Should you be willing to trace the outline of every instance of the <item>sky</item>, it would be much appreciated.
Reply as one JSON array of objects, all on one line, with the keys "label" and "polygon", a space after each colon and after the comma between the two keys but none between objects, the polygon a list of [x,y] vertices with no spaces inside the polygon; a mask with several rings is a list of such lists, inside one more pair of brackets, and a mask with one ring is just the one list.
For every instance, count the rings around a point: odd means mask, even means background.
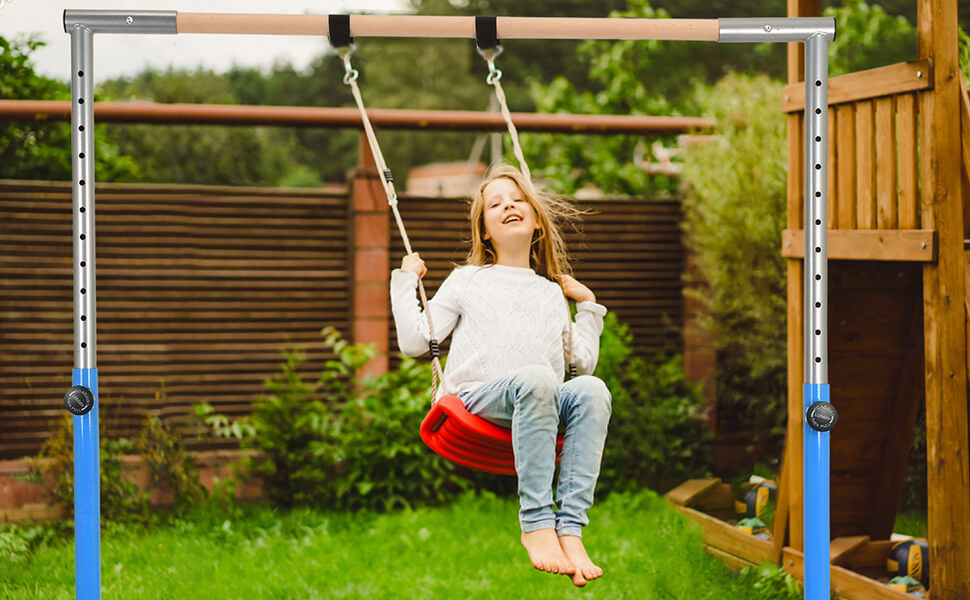
[{"label": "sky", "polygon": [[[31,54],[34,69],[38,74],[64,81],[69,81],[70,59],[70,38],[63,28],[63,9],[169,10],[196,12],[299,14],[323,14],[357,12],[373,12],[385,14],[405,11],[408,0],[274,0],[270,1],[234,0],[0,0],[0,35],[9,39],[28,34],[37,34],[47,45]],[[101,80],[133,75],[147,67],[164,69],[170,66],[193,69],[199,66],[223,73],[235,64],[242,66],[270,68],[276,61],[287,61],[300,70],[329,46],[325,39],[308,36],[261,36],[184,34],[162,35],[99,34],[94,37],[94,75]]]}]

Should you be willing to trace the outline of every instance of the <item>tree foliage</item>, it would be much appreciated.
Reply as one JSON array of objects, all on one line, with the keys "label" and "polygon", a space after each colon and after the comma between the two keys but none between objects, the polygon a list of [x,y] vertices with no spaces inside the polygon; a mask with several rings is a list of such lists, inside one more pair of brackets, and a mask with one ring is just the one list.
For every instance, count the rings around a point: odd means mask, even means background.
[{"label": "tree foliage", "polygon": [[[535,83],[530,90],[538,108],[543,111],[604,114],[703,115],[703,107],[697,104],[695,88],[712,85],[729,73],[767,74],[776,78],[784,75],[784,44],[722,44],[645,41],[587,41],[580,45],[577,56],[588,66],[588,80],[595,86],[583,91],[561,76],[548,83]],[[634,164],[634,156],[654,140],[619,136],[568,136],[532,135],[526,137],[527,160],[537,164],[533,169],[554,182],[560,191],[571,192],[589,183],[606,192],[642,194],[674,191],[675,182],[661,176],[649,176]],[[902,16],[891,16],[879,7],[855,0],[850,0],[842,7],[826,9],[825,14],[837,19],[838,37],[829,50],[832,75],[866,69],[916,57],[916,29]],[[641,17],[658,18],[679,17],[748,16],[785,13],[783,5],[774,13],[761,3],[721,4],[678,3],[676,13],[653,7],[648,0],[629,0],[629,10],[611,14],[615,17]],[[661,139],[667,147],[675,144],[673,138]]]},{"label": "tree foliage", "polygon": [[684,199],[686,241],[706,288],[696,296],[708,309],[702,325],[713,333],[718,355],[718,417],[720,430],[752,429],[760,436],[782,426],[786,412],[786,304],[784,263],[778,245],[785,224],[787,162],[785,119],[778,106],[782,85],[764,76],[730,75],[711,88],[699,88],[697,102],[717,119],[719,140],[689,148],[683,169],[688,191]]},{"label": "tree foliage", "polygon": [[[67,123],[20,122],[0,122],[0,178],[35,179],[71,179],[71,148],[70,127]],[[45,44],[33,37],[10,40],[0,36],[0,99],[71,100],[70,88],[67,84],[36,74],[30,59],[30,54]],[[131,176],[139,171],[134,161],[119,150],[111,136],[107,135],[103,126],[95,126],[96,153],[96,167],[99,179],[110,180]]]}]

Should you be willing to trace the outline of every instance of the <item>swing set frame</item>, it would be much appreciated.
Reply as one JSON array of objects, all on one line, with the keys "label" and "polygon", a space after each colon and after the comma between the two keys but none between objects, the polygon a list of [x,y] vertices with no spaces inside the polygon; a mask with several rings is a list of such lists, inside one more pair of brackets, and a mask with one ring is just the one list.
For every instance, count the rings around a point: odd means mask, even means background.
[{"label": "swing set frame", "polygon": [[[76,596],[79,600],[100,599],[100,511],[96,336],[94,101],[93,43],[95,34],[202,34],[329,35],[329,15],[285,15],[186,13],[166,11],[64,10],[64,31],[71,36],[71,95],[74,336],[73,398],[87,394],[93,402],[73,404],[75,473],[75,562]],[[704,41],[723,43],[803,43],[805,47],[804,195],[805,199],[804,299],[805,311],[803,408],[828,404],[827,308],[828,288],[826,224],[828,80],[828,49],[835,36],[835,21],[831,18],[631,19],[595,18],[496,17],[496,33],[499,39],[582,39]],[[830,593],[829,528],[829,431],[812,429],[803,414],[805,599],[828,600]],[[349,15],[350,27],[354,37],[476,38],[476,17]]]}]

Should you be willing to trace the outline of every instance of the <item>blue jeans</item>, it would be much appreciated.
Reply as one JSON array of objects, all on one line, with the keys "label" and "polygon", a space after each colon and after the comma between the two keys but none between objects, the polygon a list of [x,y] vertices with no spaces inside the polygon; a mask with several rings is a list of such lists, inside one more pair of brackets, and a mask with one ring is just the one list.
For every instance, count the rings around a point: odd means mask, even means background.
[{"label": "blue jeans", "polygon": [[[581,535],[582,528],[588,524],[586,512],[592,506],[611,412],[611,394],[602,380],[593,376],[579,376],[560,385],[551,369],[537,366],[525,366],[506,376],[481,385],[459,395],[469,412],[497,424],[511,428],[520,503],[519,519],[523,533],[554,527],[558,535]],[[556,436],[561,425],[565,430],[556,499],[553,503],[552,486],[556,464],[555,453]]]}]

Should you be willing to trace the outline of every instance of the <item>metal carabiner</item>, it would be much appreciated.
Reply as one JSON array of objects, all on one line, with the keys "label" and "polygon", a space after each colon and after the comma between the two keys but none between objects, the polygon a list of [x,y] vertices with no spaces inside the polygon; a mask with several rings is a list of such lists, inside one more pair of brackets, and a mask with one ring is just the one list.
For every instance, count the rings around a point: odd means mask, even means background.
[{"label": "metal carabiner", "polygon": [[356,49],[352,43],[350,46],[338,49],[338,57],[342,59],[345,70],[345,74],[343,78],[343,83],[349,85],[352,81],[357,81],[360,72],[353,68],[350,61],[350,57]]},{"label": "metal carabiner", "polygon": [[484,49],[476,46],[477,51],[486,61],[489,69],[489,73],[486,79],[487,84],[492,85],[502,77],[502,71],[496,68],[493,60],[502,53],[503,48],[500,44],[494,48]]}]

